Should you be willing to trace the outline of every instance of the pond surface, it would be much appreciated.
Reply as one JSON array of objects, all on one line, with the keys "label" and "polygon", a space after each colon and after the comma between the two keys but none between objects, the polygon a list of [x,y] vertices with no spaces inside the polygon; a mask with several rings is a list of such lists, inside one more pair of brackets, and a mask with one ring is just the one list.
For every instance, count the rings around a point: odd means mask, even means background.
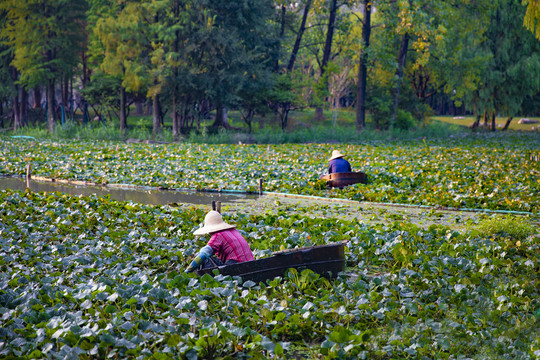
[{"label": "pond surface", "polygon": [[[154,205],[161,205],[174,203],[183,204],[210,205],[212,201],[220,201],[223,203],[229,203],[244,200],[255,200],[260,196],[253,194],[239,194],[207,192],[187,191],[163,190],[125,187],[112,187],[100,186],[76,185],[54,182],[29,180],[30,190],[36,192],[51,192],[56,191],[73,195],[78,195],[89,196],[94,194],[101,197],[108,196],[112,199],[122,201],[134,201],[132,202]],[[24,191],[27,186],[26,180],[21,178],[9,177],[0,177],[0,191],[7,189],[20,190]]]},{"label": "pond surface", "polygon": [[[290,194],[282,194],[268,193],[261,196],[256,194],[203,192],[180,190],[159,190],[154,188],[132,187],[77,185],[55,182],[30,180],[30,190],[37,192],[49,192],[56,191],[73,195],[89,196],[94,194],[101,197],[108,196],[112,199],[120,201],[129,201],[152,205],[176,204],[180,206],[194,206],[210,210],[212,201],[221,201],[223,211],[235,213],[264,214],[270,212],[288,215],[299,214],[306,216],[332,219],[356,220],[366,223],[392,223],[396,221],[404,221],[414,223],[421,227],[426,228],[433,224],[439,224],[458,229],[464,228],[468,219],[477,219],[480,213],[464,211],[441,210],[433,208],[407,207],[389,204],[380,204],[347,200],[314,198],[297,196]],[[0,191],[5,189],[26,190],[26,180],[18,177],[0,177]]]}]

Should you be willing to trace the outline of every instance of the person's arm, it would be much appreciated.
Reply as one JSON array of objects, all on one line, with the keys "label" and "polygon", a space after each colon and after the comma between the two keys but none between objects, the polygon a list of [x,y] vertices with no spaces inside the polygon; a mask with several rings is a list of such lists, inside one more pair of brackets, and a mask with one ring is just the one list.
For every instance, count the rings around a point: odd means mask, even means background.
[{"label": "person's arm", "polygon": [[332,159],[329,163],[328,172],[330,174],[334,173],[333,172],[333,161]]},{"label": "person's arm", "polygon": [[205,260],[209,258],[214,252],[212,248],[207,245],[202,248],[201,249],[198,254],[192,261],[185,271],[186,273],[189,272],[193,271],[199,267],[200,265],[204,264]]}]

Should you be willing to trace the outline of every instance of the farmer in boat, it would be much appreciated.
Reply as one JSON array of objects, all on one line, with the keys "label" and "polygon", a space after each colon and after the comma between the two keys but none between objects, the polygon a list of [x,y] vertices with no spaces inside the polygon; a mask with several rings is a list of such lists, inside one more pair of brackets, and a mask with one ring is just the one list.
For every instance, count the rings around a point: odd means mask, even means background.
[{"label": "farmer in boat", "polygon": [[344,156],[345,155],[341,154],[339,150],[333,150],[331,158],[329,160],[328,174],[337,173],[341,173],[350,172],[352,171],[351,166],[349,162],[343,158]]},{"label": "farmer in boat", "polygon": [[205,218],[204,226],[198,230],[194,231],[194,235],[200,235],[211,234],[210,239],[206,246],[202,247],[197,255],[192,261],[184,272],[191,272],[201,267],[206,268],[249,261],[254,259],[252,252],[247,242],[234,225],[228,224],[224,222],[220,213],[216,211],[209,211]]}]

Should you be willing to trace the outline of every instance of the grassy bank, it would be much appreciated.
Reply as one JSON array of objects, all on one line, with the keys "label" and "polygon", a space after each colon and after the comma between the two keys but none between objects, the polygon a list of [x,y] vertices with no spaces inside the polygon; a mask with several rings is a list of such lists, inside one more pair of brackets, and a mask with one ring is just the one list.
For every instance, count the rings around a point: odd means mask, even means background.
[{"label": "grassy bank", "polygon": [[[463,127],[469,127],[475,120],[473,116],[435,116],[431,119],[438,121],[449,124],[456,125]],[[539,121],[539,123],[529,124],[519,124],[520,117],[515,117],[512,121],[509,127],[509,130],[528,131],[540,131],[540,117],[527,117],[528,119],[535,120]],[[496,117],[496,125],[498,130],[504,127],[507,117]],[[480,126],[483,126],[483,121],[482,119]]]},{"label": "grassy bank", "polygon": [[[283,131],[275,119],[267,119],[263,122],[258,119],[253,122],[253,131],[249,134],[247,126],[242,120],[238,112],[229,112],[229,122],[233,129],[229,130],[222,129],[216,132],[212,132],[210,127],[213,122],[212,118],[202,119],[199,128],[181,136],[178,141],[196,143],[224,143],[228,144],[243,143],[275,144],[282,143],[324,142],[329,143],[336,142],[357,143],[369,140],[378,140],[432,138],[444,138],[466,131],[458,125],[450,124],[438,121],[429,121],[407,130],[392,128],[385,131],[375,130],[369,119],[363,131],[356,131],[354,113],[346,110],[340,110],[333,121],[331,112],[325,112],[325,121],[313,123],[313,111],[301,111],[291,112],[287,129]],[[146,140],[151,139],[155,141],[172,142],[172,124],[167,116],[161,131],[154,137],[152,133],[152,120],[150,116],[129,116],[128,121],[128,132],[120,133],[117,122],[92,122],[83,127],[78,121],[69,121],[62,125],[58,125],[54,133],[49,133],[45,124],[35,127],[26,127],[14,132],[6,132],[5,135],[28,136],[40,139],[68,139],[91,140],[125,141],[129,139]]]}]

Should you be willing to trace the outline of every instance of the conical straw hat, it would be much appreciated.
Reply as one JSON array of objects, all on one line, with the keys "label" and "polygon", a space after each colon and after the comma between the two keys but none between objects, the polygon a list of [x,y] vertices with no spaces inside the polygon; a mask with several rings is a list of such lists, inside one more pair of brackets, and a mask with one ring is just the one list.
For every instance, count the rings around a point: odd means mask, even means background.
[{"label": "conical straw hat", "polygon": [[333,150],[331,158],[328,160],[332,160],[338,158],[344,157],[344,155],[339,152],[341,151],[337,150]]},{"label": "conical straw hat", "polygon": [[205,217],[204,226],[193,232],[194,235],[202,235],[211,233],[216,232],[222,230],[230,229],[235,227],[235,225],[228,224],[223,221],[222,216],[219,212],[215,211],[210,211]]}]

